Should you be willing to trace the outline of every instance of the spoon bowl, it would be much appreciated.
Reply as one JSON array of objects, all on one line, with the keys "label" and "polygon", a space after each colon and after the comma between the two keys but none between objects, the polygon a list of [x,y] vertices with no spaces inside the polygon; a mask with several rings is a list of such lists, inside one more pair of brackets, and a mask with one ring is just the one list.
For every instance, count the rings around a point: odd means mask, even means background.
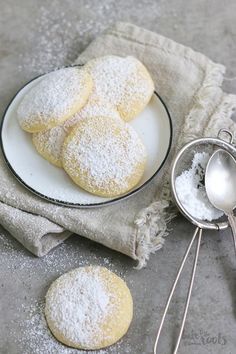
[{"label": "spoon bowl", "polygon": [[217,209],[224,211],[227,215],[231,213],[236,206],[236,162],[232,155],[226,151],[222,149],[218,149],[211,157],[207,165],[205,177],[205,185],[207,194],[210,201]]},{"label": "spoon bowl", "polygon": [[205,186],[207,195],[212,205],[221,210],[227,215],[230,226],[231,226],[233,237],[235,252],[236,254],[236,221],[233,212],[236,206],[236,161],[232,155],[228,151],[221,149],[217,149],[213,154],[209,160],[206,168],[205,177]]}]

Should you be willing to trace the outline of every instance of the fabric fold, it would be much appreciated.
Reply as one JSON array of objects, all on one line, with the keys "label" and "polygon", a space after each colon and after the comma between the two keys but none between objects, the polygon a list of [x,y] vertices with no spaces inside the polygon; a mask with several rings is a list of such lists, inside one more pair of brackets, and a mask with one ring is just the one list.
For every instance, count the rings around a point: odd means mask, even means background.
[{"label": "fabric fold", "polygon": [[35,215],[21,210],[0,202],[0,215],[1,225],[13,236],[32,253],[40,257],[45,255],[53,248],[68,238],[71,234],[71,232],[65,230],[60,226],[45,218],[39,215]]}]

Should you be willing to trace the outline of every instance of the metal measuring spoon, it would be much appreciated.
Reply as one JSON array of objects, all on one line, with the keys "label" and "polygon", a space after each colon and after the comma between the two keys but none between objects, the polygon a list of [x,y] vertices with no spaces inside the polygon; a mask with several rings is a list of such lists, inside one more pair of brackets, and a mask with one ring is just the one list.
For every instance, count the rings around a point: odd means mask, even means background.
[{"label": "metal measuring spoon", "polygon": [[223,149],[219,149],[215,151],[209,160],[206,169],[205,178],[205,182],[206,192],[209,199],[213,206],[223,211],[227,215],[229,223],[232,229],[235,251],[236,253],[236,221],[233,214],[233,210],[236,206],[236,161],[232,155]]}]

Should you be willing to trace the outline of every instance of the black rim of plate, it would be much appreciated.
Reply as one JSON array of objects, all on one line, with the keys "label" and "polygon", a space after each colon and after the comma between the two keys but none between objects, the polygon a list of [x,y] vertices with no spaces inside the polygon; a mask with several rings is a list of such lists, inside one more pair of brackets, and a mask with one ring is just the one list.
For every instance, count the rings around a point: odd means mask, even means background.
[{"label": "black rim of plate", "polygon": [[[120,201],[128,198],[133,195],[134,195],[146,187],[154,178],[162,168],[165,163],[170,151],[173,135],[173,129],[171,117],[167,107],[165,103],[158,93],[155,90],[154,93],[158,98],[161,102],[167,114],[169,122],[170,131],[170,135],[168,147],[164,158],[162,162],[156,172],[146,181],[142,185],[127,193],[116,198],[112,199],[102,202],[88,204],[72,203],[52,198],[45,195],[37,191],[24,182],[14,169],[8,160],[4,149],[3,142],[3,129],[5,118],[9,108],[16,97],[22,89],[35,80],[47,74],[49,74],[45,73],[37,76],[31,80],[26,83],[25,85],[20,88],[11,100],[4,111],[0,127],[0,141],[1,147],[5,162],[12,173],[21,184],[27,189],[36,195],[37,195],[47,201],[63,206],[67,207],[82,208],[92,208],[104,206],[116,203]],[[77,66],[82,66],[80,65],[73,65],[68,67]]]}]

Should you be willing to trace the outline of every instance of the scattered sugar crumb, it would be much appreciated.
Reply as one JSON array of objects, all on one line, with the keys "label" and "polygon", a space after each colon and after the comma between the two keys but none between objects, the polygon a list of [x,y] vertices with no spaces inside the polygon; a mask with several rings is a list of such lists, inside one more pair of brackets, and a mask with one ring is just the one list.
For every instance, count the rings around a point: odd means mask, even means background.
[{"label": "scattered sugar crumb", "polygon": [[[17,249],[14,244],[15,241],[10,239],[4,235],[0,233],[0,245],[1,251],[0,264],[0,268],[4,266],[6,268],[13,271],[17,267],[18,271],[30,270],[31,277],[38,274],[40,270],[44,271],[48,274],[63,273],[71,268],[75,268],[79,266],[83,266],[90,265],[90,259],[87,257],[78,253],[78,249],[68,242],[60,244],[57,248],[41,258],[36,257],[29,253],[24,249]],[[102,258],[93,254],[93,261],[101,266],[104,265],[114,272],[115,268],[110,258],[106,257]],[[63,254],[63,258],[59,256]]]},{"label": "scattered sugar crumb", "polygon": [[93,39],[104,30],[118,21],[132,21],[132,7],[136,6],[136,14],[135,21],[139,19],[138,25],[142,25],[148,27],[148,24],[143,16],[143,6],[148,7],[154,21],[161,16],[166,7],[163,0],[159,1],[158,3],[148,0],[140,4],[134,1],[130,2],[122,1],[122,4],[118,5],[116,0],[107,0],[102,2],[94,0],[88,1],[81,6],[74,0],[65,0],[63,3],[59,0],[52,0],[45,5],[37,4],[37,13],[32,24],[32,28],[28,28],[27,34],[25,39],[26,43],[30,43],[29,48],[33,48],[32,52],[26,51],[21,54],[19,70],[34,74],[41,74],[72,63],[77,58],[79,54],[89,43]]}]

